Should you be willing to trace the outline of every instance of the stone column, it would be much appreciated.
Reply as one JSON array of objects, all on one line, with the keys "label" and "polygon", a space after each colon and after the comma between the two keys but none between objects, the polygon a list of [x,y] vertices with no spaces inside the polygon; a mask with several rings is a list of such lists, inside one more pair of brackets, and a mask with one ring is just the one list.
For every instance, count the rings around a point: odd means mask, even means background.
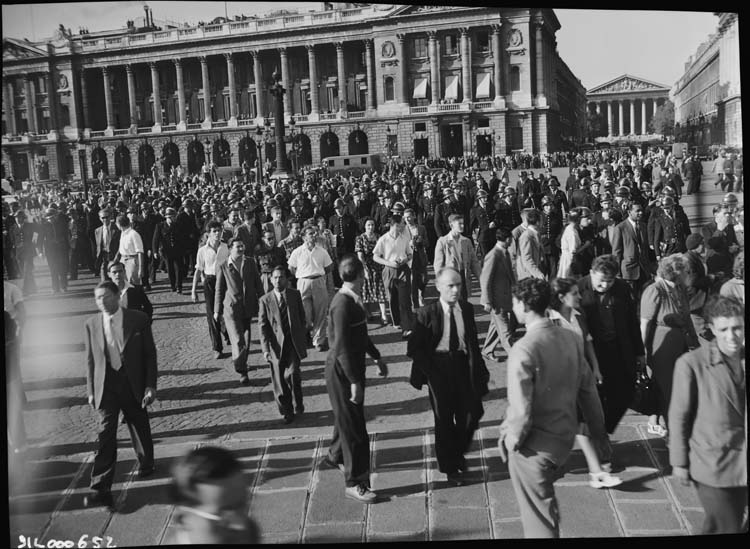
[{"label": "stone column", "polygon": [[131,64],[125,64],[128,93],[130,127],[131,133],[136,133],[138,121],[137,119],[136,100],[136,87],[134,78],[133,67]]},{"label": "stone column", "polygon": [[622,99],[618,101],[619,113],[619,136],[623,136],[624,134],[624,111]]},{"label": "stone column", "polygon": [[536,102],[538,107],[543,107],[547,105],[545,93],[544,80],[544,57],[543,34],[543,30],[544,22],[543,18],[539,17],[534,20],[536,27],[535,57],[536,65],[536,93],[537,91]]},{"label": "stone column", "polygon": [[505,108],[505,100],[502,87],[502,72],[503,68],[502,61],[502,53],[500,32],[501,28],[501,24],[494,24],[491,26],[492,30],[492,42],[493,60],[494,82],[495,91],[494,106],[501,109]]},{"label": "stone column", "polygon": [[159,78],[156,62],[150,62],[149,64],[151,72],[153,103],[154,124],[153,129],[161,130],[162,121],[160,95]]},{"label": "stone column", "polygon": [[178,98],[178,111],[179,109],[177,124],[177,130],[186,131],[186,109],[183,72],[181,59],[174,59],[176,74]]},{"label": "stone column", "polygon": [[596,102],[595,104],[597,116],[601,114],[601,102]]},{"label": "stone column", "polygon": [[286,98],[284,102],[284,117],[287,121],[292,115],[292,107],[291,90],[293,84],[289,72],[287,49],[285,46],[278,48],[280,54],[281,68],[282,84],[286,91]]},{"label": "stone column", "polygon": [[607,135],[613,135],[614,128],[613,127],[613,114],[612,101],[607,101],[607,127],[608,131]]},{"label": "stone column", "polygon": [[30,80],[28,75],[24,75],[23,78],[25,105],[27,124],[27,131],[31,133],[36,133],[36,129],[34,123],[33,112],[33,108],[31,86]]},{"label": "stone column", "polygon": [[[306,47],[308,55],[309,74],[310,86],[311,111],[308,118],[309,120],[316,121],[319,119],[319,104],[318,81],[316,61],[315,50],[314,44],[307,44]],[[368,62],[370,60],[368,56]]]},{"label": "stone column", "polygon": [[652,106],[652,117],[655,116],[657,109],[657,99],[653,99]]},{"label": "stone column", "polygon": [[208,69],[206,56],[200,56],[202,83],[202,89],[203,93],[205,116],[201,127],[210,128],[212,123],[211,106],[211,94],[210,90]]},{"label": "stone column", "polygon": [[229,92],[230,115],[228,119],[228,126],[237,126],[237,119],[236,115],[237,111],[236,98],[236,90],[234,68],[232,53],[226,53],[224,54],[227,64],[228,84]]},{"label": "stone column", "polygon": [[48,71],[46,76],[47,80],[47,88],[48,92],[47,97],[48,111],[49,109],[50,128],[48,133],[57,135],[57,118],[58,104],[57,85],[52,71]]},{"label": "stone column", "polygon": [[337,57],[337,81],[338,85],[339,113],[345,115],[347,111],[347,105],[345,73],[344,61],[343,44],[342,42],[336,42],[335,45]]},{"label": "stone column", "polygon": [[111,88],[111,83],[109,75],[108,67],[102,67],[102,75],[104,91],[106,120],[107,130],[114,130],[113,115],[113,106]]},{"label": "stone column", "polygon": [[375,81],[373,61],[372,40],[368,39],[363,42],[365,42],[366,63],[367,83],[367,110],[376,110],[375,97]]},{"label": "stone column", "polygon": [[646,125],[646,101],[647,100],[643,99],[641,105],[641,133],[644,135],[648,133],[648,131]]},{"label": "stone column", "polygon": [[439,79],[440,81],[439,60],[437,55],[436,38],[436,31],[428,31],[428,51],[430,66],[431,105],[438,105],[440,98],[440,90]]},{"label": "stone column", "polygon": [[630,116],[630,124],[629,126],[630,134],[633,135],[635,134],[635,113],[634,104],[635,104],[633,99],[631,99],[630,101],[629,99],[630,106],[629,104]]},{"label": "stone column", "polygon": [[81,103],[83,128],[86,129],[90,128],[90,121],[88,98],[88,92],[86,80],[85,69],[80,70],[81,96]]},{"label": "stone column", "polygon": [[7,127],[10,135],[14,135],[17,133],[16,128],[14,97],[14,89],[12,80],[9,79],[3,89]]},{"label": "stone column", "polygon": [[468,28],[459,29],[461,34],[460,41],[462,69],[463,103],[470,103],[473,98],[472,82],[471,63],[471,54],[469,41]]},{"label": "stone column", "polygon": [[398,82],[396,88],[396,96],[398,104],[408,105],[409,99],[407,89],[407,63],[405,51],[405,44],[406,34],[397,34],[397,52],[399,67],[399,71]]},{"label": "stone column", "polygon": [[262,68],[260,58],[260,51],[254,50],[250,52],[253,58],[255,86],[256,90],[256,105],[257,111],[256,124],[260,124],[265,115],[265,100],[264,93],[265,87],[263,81]]}]

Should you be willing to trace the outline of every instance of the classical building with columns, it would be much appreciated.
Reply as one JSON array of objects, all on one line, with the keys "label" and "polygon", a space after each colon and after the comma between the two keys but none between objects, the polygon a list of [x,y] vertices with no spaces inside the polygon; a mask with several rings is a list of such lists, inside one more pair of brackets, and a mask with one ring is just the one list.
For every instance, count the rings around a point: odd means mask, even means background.
[{"label": "classical building with columns", "polygon": [[685,72],[672,87],[671,96],[675,106],[675,123],[679,124],[678,139],[684,139],[690,146],[709,145],[727,145],[738,148],[742,148],[742,123],[738,13],[715,12],[718,19],[718,27],[685,63]]},{"label": "classical building with columns", "polygon": [[178,164],[196,173],[208,157],[219,166],[239,166],[275,158],[273,100],[268,89],[277,70],[286,89],[284,112],[288,149],[299,165],[317,164],[326,156],[373,153],[413,157],[507,154],[512,151],[546,153],[583,140],[586,90],[557,54],[555,33],[561,26],[552,9],[383,5],[346,6],[326,4],[319,11],[263,17],[244,17],[193,26],[134,27],[73,36],[62,29],[55,38],[38,44],[11,38],[3,39],[2,170],[19,179],[51,180],[91,178],[101,170],[111,176],[149,174],[156,161],[159,172]]},{"label": "classical building with columns", "polygon": [[641,78],[625,74],[589,90],[586,95],[587,101],[587,109],[602,116],[605,125],[606,137],[600,137],[596,141],[646,141],[657,138],[649,129],[649,125],[658,106],[662,105],[669,97],[669,87]]}]

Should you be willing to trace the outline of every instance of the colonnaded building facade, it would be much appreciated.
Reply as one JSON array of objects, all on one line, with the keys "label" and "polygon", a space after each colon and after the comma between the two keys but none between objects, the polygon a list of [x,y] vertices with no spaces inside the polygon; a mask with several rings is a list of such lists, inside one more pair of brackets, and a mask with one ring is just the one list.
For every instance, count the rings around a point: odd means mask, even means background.
[{"label": "colonnaded building facade", "polygon": [[155,162],[159,171],[178,165],[195,174],[206,160],[233,168],[275,158],[272,75],[277,70],[286,91],[284,106],[285,132],[294,166],[316,164],[327,156],[380,153],[408,158],[556,151],[583,140],[586,91],[557,53],[555,33],[561,26],[552,9],[429,6],[325,4],[317,11],[261,17],[218,18],[209,24],[156,26],[147,9],[142,28],[131,21],[123,29],[74,35],[61,26],[55,38],[38,44],[8,37],[3,40],[2,166],[4,174],[35,181],[90,178],[103,171],[111,176],[149,174]]},{"label": "colonnaded building facade", "polygon": [[727,145],[737,148],[742,148],[742,122],[740,64],[739,24],[738,13],[716,12],[718,27],[685,63],[685,71],[672,88],[671,94],[675,105],[675,121],[678,138],[686,140],[690,146],[707,145]]}]

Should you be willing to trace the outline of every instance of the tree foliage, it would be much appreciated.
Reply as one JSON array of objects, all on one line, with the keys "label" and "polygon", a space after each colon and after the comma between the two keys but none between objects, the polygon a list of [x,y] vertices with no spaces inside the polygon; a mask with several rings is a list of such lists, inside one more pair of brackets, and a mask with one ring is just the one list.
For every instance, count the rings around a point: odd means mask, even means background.
[{"label": "tree foliage", "polygon": [[586,135],[592,142],[595,137],[606,136],[606,126],[604,116],[595,112],[588,111],[586,115]]},{"label": "tree foliage", "polygon": [[675,122],[674,104],[670,100],[666,100],[665,103],[658,107],[652,119],[649,124],[649,129],[652,133],[661,134],[666,136],[670,136],[674,134]]}]

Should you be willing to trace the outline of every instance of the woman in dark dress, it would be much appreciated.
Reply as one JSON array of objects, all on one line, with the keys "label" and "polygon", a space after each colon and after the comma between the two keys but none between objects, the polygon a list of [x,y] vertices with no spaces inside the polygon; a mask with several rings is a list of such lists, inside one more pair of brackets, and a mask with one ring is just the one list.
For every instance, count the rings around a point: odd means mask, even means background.
[{"label": "woman in dark dress", "polygon": [[375,221],[369,217],[364,220],[365,232],[357,237],[355,243],[355,251],[358,257],[363,264],[365,269],[365,276],[362,299],[365,305],[374,303],[378,304],[381,315],[381,323],[383,326],[387,325],[386,300],[386,296],[385,289],[382,277],[382,266],[375,262],[373,258],[373,250],[380,236],[375,231]]}]

